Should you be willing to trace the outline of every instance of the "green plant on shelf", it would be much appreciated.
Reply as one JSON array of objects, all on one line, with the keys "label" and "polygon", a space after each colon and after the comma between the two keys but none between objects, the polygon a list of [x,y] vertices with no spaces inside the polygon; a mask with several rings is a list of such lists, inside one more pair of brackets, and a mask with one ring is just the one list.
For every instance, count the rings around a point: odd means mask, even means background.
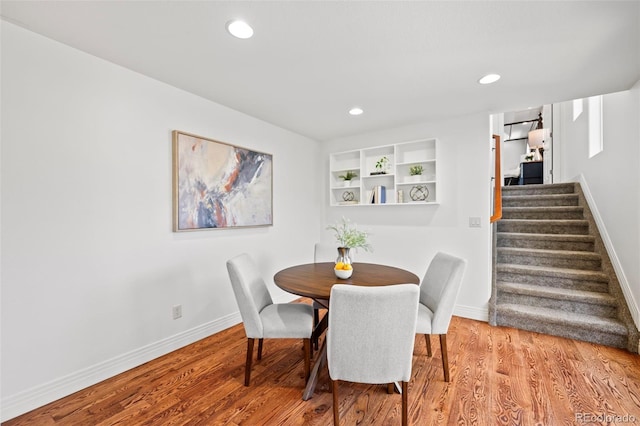
[{"label": "green plant on shelf", "polygon": [[375,174],[385,174],[387,170],[389,163],[389,159],[385,156],[384,156],[377,161],[375,165],[375,170],[376,170]]},{"label": "green plant on shelf", "polygon": [[411,176],[415,176],[422,175],[423,171],[424,170],[422,165],[413,165],[415,166],[411,166],[409,170]]},{"label": "green plant on shelf", "polygon": [[347,171],[345,175],[341,175],[338,177],[346,181],[349,181],[358,176],[356,172],[354,171]]}]

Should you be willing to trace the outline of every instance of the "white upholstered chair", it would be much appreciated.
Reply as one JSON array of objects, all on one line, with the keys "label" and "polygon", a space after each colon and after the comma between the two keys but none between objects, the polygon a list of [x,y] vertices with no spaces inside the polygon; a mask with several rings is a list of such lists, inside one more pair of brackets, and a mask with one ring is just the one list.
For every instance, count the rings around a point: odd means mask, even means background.
[{"label": "white upholstered chair", "polygon": [[336,284],[331,290],[327,342],[327,360],[333,395],[334,426],[339,424],[338,380],[372,384],[387,384],[388,392],[392,387],[393,382],[402,382],[402,424],[407,425],[408,403],[408,383],[411,377],[412,360],[419,296],[419,287],[414,284],[405,284],[371,287]]},{"label": "white upholstered chair", "polygon": [[232,286],[239,308],[248,342],[245,370],[245,386],[249,386],[254,343],[258,339],[258,360],[262,359],[262,352],[263,338],[298,338],[303,340],[304,352],[305,380],[307,380],[310,374],[311,345],[310,341],[313,327],[313,309],[309,304],[295,303],[274,304],[264,281],[260,275],[257,267],[248,254],[241,254],[227,261],[227,268]]},{"label": "white upholstered chair", "polygon": [[[338,257],[336,245],[327,243],[315,243],[314,248],[314,263],[327,262],[334,262]],[[320,318],[319,309],[325,309],[328,305],[328,301],[324,300],[320,302],[314,300],[312,304],[314,311],[313,310],[314,318],[314,328],[319,322]],[[315,349],[319,348],[317,339],[313,341]]]},{"label": "white upholstered chair", "polygon": [[420,285],[420,297],[416,333],[425,335],[425,339],[428,356],[432,356],[430,335],[437,334],[440,338],[444,376],[446,382],[450,381],[446,340],[446,336],[460,289],[462,280],[466,266],[466,260],[439,251],[432,260]]},{"label": "white upholstered chair", "polygon": [[337,247],[335,244],[321,243],[315,243],[314,248],[314,263],[325,262],[333,262],[337,259],[338,255]]}]

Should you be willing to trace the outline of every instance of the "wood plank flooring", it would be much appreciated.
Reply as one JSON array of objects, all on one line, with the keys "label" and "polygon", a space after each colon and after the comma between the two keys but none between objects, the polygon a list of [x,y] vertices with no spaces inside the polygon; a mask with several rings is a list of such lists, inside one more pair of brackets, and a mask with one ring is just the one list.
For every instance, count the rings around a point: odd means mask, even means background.
[{"label": "wood plank flooring", "polygon": [[[487,323],[454,317],[448,335],[451,383],[444,383],[438,339],[433,337],[434,356],[428,359],[423,337],[417,335],[414,353],[412,380],[409,385],[409,422],[414,425],[609,425],[640,424],[640,357],[623,350],[503,327],[491,327]],[[302,343],[297,340],[265,340],[263,360],[254,362],[251,387],[243,387],[246,340],[242,325],[238,325],[86,389],[4,423],[5,426],[33,425],[332,425],[332,398],[326,369],[322,373],[313,399],[302,401],[303,382]],[[342,425],[400,425],[401,395],[388,395],[385,386],[340,383],[340,416]]]}]

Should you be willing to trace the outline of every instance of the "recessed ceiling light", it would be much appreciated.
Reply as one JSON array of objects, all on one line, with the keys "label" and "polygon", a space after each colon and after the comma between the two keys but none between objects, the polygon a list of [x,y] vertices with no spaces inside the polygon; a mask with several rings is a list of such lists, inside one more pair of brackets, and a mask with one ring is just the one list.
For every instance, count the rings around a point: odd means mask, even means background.
[{"label": "recessed ceiling light", "polygon": [[247,39],[253,36],[253,31],[252,27],[245,22],[240,20],[234,20],[227,22],[226,27],[228,32],[235,37],[242,39]]},{"label": "recessed ceiling light", "polygon": [[349,114],[355,116],[363,114],[363,109],[359,107],[354,107],[349,110]]},{"label": "recessed ceiling light", "polygon": [[501,78],[501,76],[497,74],[488,74],[481,78],[479,81],[480,84],[489,84],[493,83],[497,81]]}]

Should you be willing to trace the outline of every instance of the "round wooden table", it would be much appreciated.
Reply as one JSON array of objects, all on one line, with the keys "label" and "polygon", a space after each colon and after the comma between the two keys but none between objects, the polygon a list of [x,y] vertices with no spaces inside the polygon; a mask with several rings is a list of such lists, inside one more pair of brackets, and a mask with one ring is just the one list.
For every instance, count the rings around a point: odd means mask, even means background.
[{"label": "round wooden table", "polygon": [[[324,262],[299,265],[284,269],[275,274],[274,279],[275,284],[282,289],[293,294],[311,298],[327,308],[332,286],[336,284],[349,284],[363,286],[380,286],[411,283],[419,285],[420,281],[419,277],[408,271],[390,266],[366,263],[353,263],[353,275],[347,279],[339,279],[334,272],[334,262]],[[311,398],[316,386],[320,369],[326,362],[326,340],[323,344],[309,378],[303,396],[303,401]],[[327,326],[327,314],[316,327],[311,338],[316,341]]]},{"label": "round wooden table", "polygon": [[329,300],[331,289],[334,284],[350,284],[362,286],[379,286],[410,283],[419,284],[420,280],[418,276],[406,270],[390,266],[367,263],[353,263],[353,275],[347,279],[339,279],[334,272],[334,262],[304,264],[291,267],[275,273],[274,281],[277,286],[286,291],[294,294],[315,299]]}]

